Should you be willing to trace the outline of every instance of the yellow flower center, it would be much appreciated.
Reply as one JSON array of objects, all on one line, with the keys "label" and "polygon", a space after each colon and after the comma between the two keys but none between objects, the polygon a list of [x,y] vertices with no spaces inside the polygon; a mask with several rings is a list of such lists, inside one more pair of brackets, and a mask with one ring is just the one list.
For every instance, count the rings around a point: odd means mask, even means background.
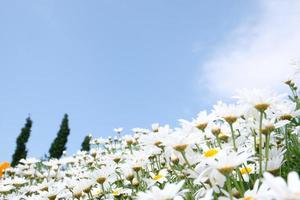
[{"label": "yellow flower center", "polygon": [[238,117],[237,116],[229,115],[227,116],[223,116],[224,119],[226,119],[224,120],[230,124],[232,124],[237,121]]},{"label": "yellow flower center", "polygon": [[285,115],[281,115],[280,118],[282,120],[290,120],[288,121],[292,120],[293,116],[289,114],[283,114]]},{"label": "yellow flower center", "polygon": [[96,181],[100,184],[103,184],[105,182],[106,178],[104,177],[98,177]]},{"label": "yellow flower center", "polygon": [[250,196],[246,196],[248,197],[244,197],[244,200],[253,200],[255,199]]},{"label": "yellow flower center", "polygon": [[204,157],[208,158],[211,157],[215,156],[219,151],[216,149],[211,149],[204,152]]},{"label": "yellow flower center", "polygon": [[157,176],[156,174],[153,178],[153,180],[155,180],[156,181],[161,179],[162,177],[163,179],[163,175],[159,174]]},{"label": "yellow flower center", "polygon": [[56,199],[56,195],[51,195],[47,197],[49,198],[47,199],[51,200],[55,200]]},{"label": "yellow flower center", "polygon": [[161,141],[157,141],[153,144],[158,147],[163,143]]},{"label": "yellow flower center", "polygon": [[221,140],[226,141],[228,141],[226,140],[230,137],[229,136],[221,132],[218,136]]},{"label": "yellow flower center", "polygon": [[226,165],[220,168],[218,168],[218,171],[224,175],[228,175],[229,174],[234,170],[234,166],[228,165]]},{"label": "yellow flower center", "polygon": [[174,148],[174,149],[179,152],[184,152],[185,150],[188,146],[188,144],[178,144],[172,147]]},{"label": "yellow flower center", "polygon": [[203,131],[204,131],[208,124],[209,123],[200,123],[196,125],[197,128]]},{"label": "yellow flower center", "polygon": [[113,190],[112,192],[113,196],[119,196],[120,194],[121,193],[117,190]]},{"label": "yellow flower center", "polygon": [[263,112],[266,110],[267,110],[270,105],[267,103],[259,103],[254,106],[258,111]]},{"label": "yellow flower center", "polygon": [[245,167],[240,169],[240,173],[243,175],[244,174],[251,173],[252,172],[252,168],[248,167]]}]

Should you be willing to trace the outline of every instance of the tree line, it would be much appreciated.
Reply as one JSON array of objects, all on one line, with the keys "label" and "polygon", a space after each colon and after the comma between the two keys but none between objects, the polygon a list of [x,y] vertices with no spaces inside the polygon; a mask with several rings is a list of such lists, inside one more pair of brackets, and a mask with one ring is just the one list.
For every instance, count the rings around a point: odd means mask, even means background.
[{"label": "tree line", "polygon": [[[59,159],[67,148],[66,146],[70,132],[68,114],[65,114],[60,125],[59,131],[58,132],[49,149],[47,157],[48,159],[55,158]],[[22,159],[26,159],[28,151],[26,145],[30,137],[32,125],[33,125],[33,122],[30,116],[25,119],[26,120],[25,124],[16,140],[16,146],[15,151],[12,157],[11,167],[12,166],[16,166],[19,162]],[[81,151],[89,151],[90,149],[90,145],[91,135],[86,135],[81,145]]]}]

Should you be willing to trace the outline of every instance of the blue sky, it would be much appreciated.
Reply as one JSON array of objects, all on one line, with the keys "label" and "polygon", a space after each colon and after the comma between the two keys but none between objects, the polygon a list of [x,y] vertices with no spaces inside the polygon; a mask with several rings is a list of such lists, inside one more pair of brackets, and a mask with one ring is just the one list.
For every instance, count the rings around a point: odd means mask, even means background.
[{"label": "blue sky", "polygon": [[242,24],[255,22],[261,16],[261,5],[256,1],[216,0],[197,1],[171,0],[153,0],[149,1],[133,0],[99,0],[81,1],[73,0],[35,1],[31,0],[21,1],[10,0],[0,2],[0,89],[1,93],[0,104],[0,145],[1,149],[0,160],[10,160],[15,147],[15,140],[29,113],[34,121],[31,138],[28,144],[29,155],[39,157],[48,152],[49,147],[57,132],[64,113],[69,113],[71,132],[68,145],[68,153],[73,153],[79,148],[85,134],[92,133],[95,137],[112,135],[115,127],[124,127],[126,133],[135,127],[149,128],[152,122],[175,125],[179,118],[192,119],[200,110],[207,109],[223,94],[213,92],[208,85],[215,87],[212,78],[207,78],[207,68],[215,58],[217,52],[229,43],[230,35]]}]

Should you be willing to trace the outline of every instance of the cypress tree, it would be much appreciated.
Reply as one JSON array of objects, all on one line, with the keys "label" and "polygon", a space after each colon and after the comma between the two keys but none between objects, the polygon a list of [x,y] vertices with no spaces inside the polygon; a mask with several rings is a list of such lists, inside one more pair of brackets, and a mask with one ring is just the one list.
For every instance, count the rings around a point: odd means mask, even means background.
[{"label": "cypress tree", "polygon": [[91,135],[90,134],[86,136],[85,137],[81,145],[81,151],[90,151],[90,147]]},{"label": "cypress tree", "polygon": [[32,120],[28,117],[24,126],[21,130],[21,132],[19,136],[17,137],[16,142],[17,145],[14,153],[12,157],[12,161],[11,165],[14,166],[16,166],[22,158],[26,159],[27,155],[26,143],[27,143],[30,136],[32,124]]},{"label": "cypress tree", "polygon": [[69,134],[70,134],[70,131],[68,123],[68,116],[66,113],[63,118],[62,122],[60,126],[60,130],[58,131],[57,136],[52,143],[50,148],[49,150],[49,154],[50,158],[60,158],[65,150],[66,150],[66,146]]}]

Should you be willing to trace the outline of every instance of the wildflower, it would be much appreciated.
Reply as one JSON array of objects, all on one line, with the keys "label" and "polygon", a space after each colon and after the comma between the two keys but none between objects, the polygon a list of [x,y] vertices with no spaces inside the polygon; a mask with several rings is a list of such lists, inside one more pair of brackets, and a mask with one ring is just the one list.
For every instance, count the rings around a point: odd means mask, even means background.
[{"label": "wildflower", "polygon": [[291,172],[289,173],[287,178],[287,182],[286,183],[282,177],[275,177],[269,173],[265,172],[267,173],[264,173],[264,182],[269,186],[271,190],[274,194],[274,199],[287,199],[285,200],[296,199],[294,200],[300,199],[300,182],[299,175],[295,172]]},{"label": "wildflower", "polygon": [[128,196],[129,195],[130,196],[132,192],[130,191],[132,190],[121,188],[116,188],[112,190],[112,196],[114,197],[118,197],[122,195],[127,195]]},{"label": "wildflower", "polygon": [[153,123],[152,126],[152,131],[154,132],[158,132],[160,127],[159,124],[160,123]]},{"label": "wildflower", "polygon": [[251,154],[244,152],[239,153],[237,152],[232,152],[228,150],[223,150],[217,155],[216,159],[213,159],[207,160],[207,164],[212,167],[217,169],[220,172],[225,175],[226,175],[232,172],[235,168],[243,163],[248,160],[251,156]]},{"label": "wildflower", "polygon": [[250,176],[250,174],[254,174],[256,172],[255,169],[255,165],[253,164],[246,164],[239,168],[239,172],[242,176],[242,177],[243,180],[241,180],[242,181],[249,182]]},{"label": "wildflower", "polygon": [[244,194],[243,200],[253,200],[260,199],[269,200],[273,199],[274,196],[271,191],[270,191],[268,186],[264,183],[260,184],[258,179],[254,184],[252,191],[251,189],[247,190]]},{"label": "wildflower", "polygon": [[212,200],[214,199],[213,192],[214,192],[213,189],[210,189],[206,190],[202,188],[200,189],[196,192],[195,199],[198,200]]},{"label": "wildflower", "polygon": [[139,192],[137,195],[137,200],[168,200],[170,199],[183,200],[184,194],[188,191],[186,190],[181,190],[182,187],[184,183],[184,181],[181,181],[177,184],[173,184],[167,183],[163,189],[161,189],[156,186],[154,186],[149,190],[145,192]]},{"label": "wildflower", "polygon": [[4,171],[8,168],[10,167],[10,163],[6,162],[4,162],[0,164],[0,178],[2,176]]},{"label": "wildflower", "polygon": [[[140,200],[166,200],[201,199],[206,200],[217,199],[270,200],[285,199],[289,200],[300,199],[300,183],[299,176],[294,172],[289,173],[287,183],[282,178],[272,176],[280,171],[285,174],[296,159],[296,154],[290,154],[297,148],[292,148],[296,140],[289,141],[289,138],[293,139],[300,135],[299,120],[300,111],[296,110],[295,103],[271,93],[254,90],[248,93],[238,95],[238,104],[226,104],[219,101],[210,114],[205,111],[199,113],[193,121],[179,120],[180,127],[172,129],[169,125],[161,126],[157,124],[152,124],[152,131],[140,128],[133,129],[133,134],[103,138],[92,139],[93,146],[90,152],[83,152],[79,151],[73,155],[66,155],[62,158],[43,161],[34,158],[22,159],[19,165],[14,168],[10,168],[9,163],[1,163],[0,168],[0,199],[24,200],[87,199],[125,199],[130,198]],[[115,132],[120,133],[123,129],[117,128]],[[289,163],[284,164],[285,158]],[[186,179],[186,184],[181,180]]]},{"label": "wildflower", "polygon": [[260,90],[256,89],[250,90],[247,89],[237,90],[237,95],[233,97],[237,99],[238,99],[238,103],[241,104],[248,105],[249,107],[249,109],[254,108],[260,112],[264,112],[265,111],[271,106],[276,105],[276,103],[283,99],[283,97],[286,95],[278,95],[268,90]]},{"label": "wildflower", "polygon": [[267,171],[271,173],[275,173],[279,170],[281,166],[284,162],[284,154],[286,151],[286,149],[282,148],[271,148],[269,154],[268,160],[267,167],[266,166],[265,168],[266,164],[264,161],[263,165],[263,169],[267,168],[266,169]]},{"label": "wildflower", "polygon": [[168,172],[167,169],[163,169],[161,170],[156,174],[152,172],[150,172],[151,180],[150,178],[149,183],[148,185],[151,186],[155,184],[156,183],[163,183],[168,181],[166,175],[167,177]]},{"label": "wildflower", "polygon": [[244,107],[240,105],[228,104],[222,103],[224,102],[219,101],[216,106],[215,104],[214,107],[213,114],[224,119],[224,120],[230,124],[232,124],[237,121],[238,118],[243,115],[244,111]]},{"label": "wildflower", "polygon": [[8,193],[14,189],[15,189],[15,187],[11,185],[0,185],[0,194],[3,193]]},{"label": "wildflower", "polygon": [[281,120],[287,120],[289,121],[296,117],[298,117],[300,114],[300,110],[297,110],[297,104],[293,102],[288,101],[284,101],[281,103],[276,104],[276,106],[274,110],[276,116]]},{"label": "wildflower", "polygon": [[209,122],[210,121],[212,120],[212,116],[207,114],[207,112],[205,111],[201,111],[203,112],[198,113],[197,118],[192,121],[192,124],[200,130],[204,132],[204,131],[207,126]]},{"label": "wildflower", "polygon": [[119,127],[121,128],[114,128],[114,132],[119,133],[121,133],[123,130],[123,128]]},{"label": "wildflower", "polygon": [[91,178],[96,182],[100,184],[104,184],[104,182],[108,180],[111,176],[112,177],[115,172],[115,170],[111,167],[105,166],[107,167],[103,167],[99,169],[98,169],[91,173]]}]

